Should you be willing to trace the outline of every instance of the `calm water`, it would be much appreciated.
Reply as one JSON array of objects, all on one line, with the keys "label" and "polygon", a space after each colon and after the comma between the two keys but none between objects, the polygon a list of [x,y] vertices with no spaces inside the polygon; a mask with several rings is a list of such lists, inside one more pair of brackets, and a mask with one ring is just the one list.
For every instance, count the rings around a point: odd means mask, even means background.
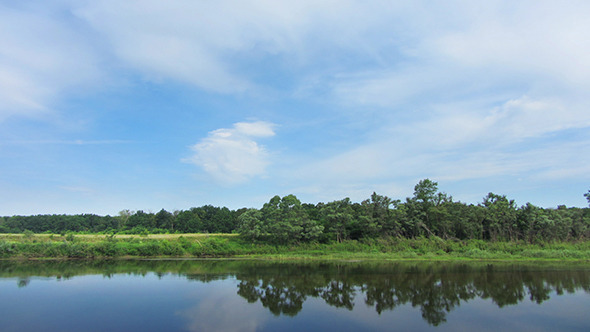
[{"label": "calm water", "polygon": [[560,264],[416,263],[272,263],[256,261],[135,260],[130,261],[11,262],[0,261],[0,331],[333,331],[410,331],[430,330],[445,331],[590,331],[590,264]]}]

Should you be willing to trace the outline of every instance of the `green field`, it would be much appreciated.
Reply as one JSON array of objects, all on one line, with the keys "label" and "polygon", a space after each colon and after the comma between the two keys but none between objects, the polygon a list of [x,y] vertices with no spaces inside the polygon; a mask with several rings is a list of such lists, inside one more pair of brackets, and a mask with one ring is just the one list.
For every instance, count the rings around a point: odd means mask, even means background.
[{"label": "green field", "polygon": [[243,257],[265,259],[327,259],[352,260],[357,259],[402,260],[406,259],[417,260],[575,260],[590,261],[590,241],[528,244],[520,242],[494,242],[477,240],[457,241],[444,241],[438,238],[427,238],[407,239],[391,238],[355,240],[327,244],[311,243],[284,245],[276,245],[261,243],[252,243],[234,234],[159,234],[139,236],[134,235],[74,234],[61,235],[49,234],[1,234],[0,239],[0,259],[101,259],[106,258],[159,257],[196,258],[231,257],[236,258]]}]

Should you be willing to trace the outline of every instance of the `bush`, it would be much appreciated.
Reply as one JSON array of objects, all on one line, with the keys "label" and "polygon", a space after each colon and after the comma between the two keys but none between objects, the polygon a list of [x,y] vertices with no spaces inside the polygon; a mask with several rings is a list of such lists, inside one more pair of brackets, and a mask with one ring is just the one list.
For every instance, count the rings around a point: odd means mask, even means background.
[{"label": "bush", "polygon": [[15,253],[15,250],[14,245],[5,241],[0,241],[0,257],[8,257]]},{"label": "bush", "polygon": [[176,256],[181,256],[185,254],[185,251],[182,245],[178,242],[171,242],[167,240],[164,240],[160,242],[161,249],[163,255]]},{"label": "bush", "polygon": [[95,256],[90,249],[90,246],[86,243],[75,243],[69,242],[71,243],[64,243],[60,244],[62,251],[65,256],[69,258],[90,258]]},{"label": "bush", "polygon": [[160,243],[153,241],[149,241],[144,243],[140,243],[137,247],[137,251],[138,255],[143,256],[158,256],[163,254],[162,247],[161,249]]},{"label": "bush", "polygon": [[93,249],[97,256],[112,257],[116,257],[121,255],[122,250],[118,247],[116,242],[111,240],[106,240],[108,241],[101,242],[95,245]]}]

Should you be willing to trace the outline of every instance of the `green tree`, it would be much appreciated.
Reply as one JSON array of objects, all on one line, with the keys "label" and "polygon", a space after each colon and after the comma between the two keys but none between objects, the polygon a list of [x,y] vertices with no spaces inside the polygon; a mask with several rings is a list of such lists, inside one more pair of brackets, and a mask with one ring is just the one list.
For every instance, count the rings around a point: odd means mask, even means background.
[{"label": "green tree", "polygon": [[261,208],[262,219],[269,234],[273,242],[281,244],[298,243],[303,241],[307,242],[317,240],[322,233],[323,227],[314,220],[310,220],[305,210],[297,197],[293,195],[287,195],[282,198],[275,196]]},{"label": "green tree", "polygon": [[450,223],[450,228],[449,235],[458,239],[482,239],[483,233],[483,224],[485,208],[478,205],[469,205],[459,202],[445,203],[446,209]]},{"label": "green tree", "polygon": [[120,211],[119,212],[118,216],[119,222],[119,228],[122,229],[126,229],[127,227],[127,223],[131,215],[133,215],[133,212],[127,209],[125,209]]},{"label": "green tree", "polygon": [[201,225],[201,221],[199,216],[197,212],[197,208],[190,208],[192,209],[179,212],[175,222],[176,226],[175,227],[178,232],[185,233],[197,233],[202,229]]},{"label": "green tree", "polygon": [[444,193],[438,192],[438,183],[429,179],[425,179],[418,182],[414,188],[414,194],[412,198],[406,199],[405,207],[408,214],[403,223],[404,233],[410,237],[414,237],[424,235],[424,230],[428,236],[440,235],[441,233],[446,235],[450,230],[450,216],[446,209],[445,204],[452,203],[452,198]]},{"label": "green tree", "polygon": [[563,218],[567,218],[571,220],[571,224],[570,235],[572,239],[577,240],[590,239],[590,209],[586,208],[572,208],[558,207],[555,213],[559,213]]},{"label": "green tree", "polygon": [[553,220],[549,218],[547,213],[543,209],[528,203],[518,210],[517,225],[520,236],[529,243],[533,243],[540,240],[547,240],[555,236],[553,233],[554,224]]},{"label": "green tree", "polygon": [[149,230],[153,229],[155,225],[154,214],[152,213],[146,213],[140,209],[134,214],[130,216],[127,222],[126,229],[132,229],[137,227],[142,228]]},{"label": "green tree", "polygon": [[275,240],[282,244],[300,242],[303,231],[303,227],[301,227],[301,220],[303,217],[301,206],[301,202],[293,195],[286,195],[278,203],[277,210],[275,215],[279,220],[275,219],[272,223],[268,224],[269,231]]},{"label": "green tree", "polygon": [[352,204],[349,198],[345,198],[345,199],[328,203],[322,206],[321,207],[321,211],[325,233],[327,236],[334,236],[337,242],[341,242],[344,240],[349,238],[349,230],[353,217],[353,213]]},{"label": "green tree", "polygon": [[504,240],[514,240],[518,239],[518,228],[516,223],[517,219],[517,212],[516,205],[514,200],[508,200],[505,195],[497,195],[490,192],[484,199],[483,205],[486,207],[486,214],[485,225],[487,229],[488,237],[491,241]]},{"label": "green tree", "polygon": [[431,228],[430,209],[434,206],[435,202],[436,194],[438,190],[438,183],[430,180],[431,179],[425,179],[418,182],[414,188],[414,195],[411,201],[413,208],[413,214],[416,226],[420,229],[425,229],[429,235],[433,235]]},{"label": "green tree", "polygon": [[262,214],[259,210],[255,209],[249,209],[238,217],[238,231],[240,235],[254,242],[266,234],[267,230],[262,220]]},{"label": "green tree", "polygon": [[217,207],[210,205],[205,205],[198,208],[193,208],[200,220],[200,231],[210,233],[229,233],[235,230],[237,226],[237,214],[226,207]]},{"label": "green tree", "polygon": [[385,196],[379,195],[374,192],[369,199],[362,202],[361,203],[363,210],[362,220],[364,221],[363,225],[369,237],[375,237],[380,235],[385,236],[395,236],[399,235],[401,226],[395,217],[399,217],[393,211],[392,206],[398,206],[400,202]]},{"label": "green tree", "polygon": [[9,233],[9,229],[6,225],[6,221],[5,217],[0,217],[0,233]]},{"label": "green tree", "polygon": [[173,224],[173,220],[174,218],[172,214],[164,209],[162,209],[154,216],[155,222],[155,227],[161,229],[167,229],[172,230],[174,229]]}]

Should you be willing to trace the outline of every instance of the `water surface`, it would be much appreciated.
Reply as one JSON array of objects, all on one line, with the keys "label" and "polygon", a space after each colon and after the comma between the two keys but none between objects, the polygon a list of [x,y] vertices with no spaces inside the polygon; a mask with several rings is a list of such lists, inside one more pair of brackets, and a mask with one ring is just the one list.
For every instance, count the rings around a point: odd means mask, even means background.
[{"label": "water surface", "polygon": [[285,263],[233,260],[133,260],[129,261],[76,261],[22,262],[0,261],[0,331],[310,331],[338,330],[342,331],[427,330],[447,331],[466,330],[491,331],[587,331],[590,321],[590,265],[545,263],[517,264],[506,263],[342,262]]}]

